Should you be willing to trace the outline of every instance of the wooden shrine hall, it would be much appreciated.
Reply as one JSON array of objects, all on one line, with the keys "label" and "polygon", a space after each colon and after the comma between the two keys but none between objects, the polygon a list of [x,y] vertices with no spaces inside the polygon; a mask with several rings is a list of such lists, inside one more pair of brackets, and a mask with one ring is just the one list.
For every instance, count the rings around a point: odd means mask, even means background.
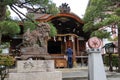
[{"label": "wooden shrine hall", "polygon": [[[53,16],[54,15],[46,14],[35,14],[35,19],[40,22],[50,22],[56,27],[57,31],[57,35],[53,37],[51,37],[48,41],[48,52],[49,54],[54,56],[57,55],[66,55],[65,50],[66,52],[67,47],[70,46],[73,50],[73,61],[76,61],[76,56],[80,56],[85,50],[86,44],[86,42],[88,38],[88,34],[83,32],[83,27],[84,23],[78,16],[73,13],[70,12],[70,8],[67,3],[63,4],[59,7],[60,11],[61,12],[57,14]],[[62,59],[58,60],[59,61],[61,60]],[[61,62],[59,62],[57,62],[59,63]]]}]

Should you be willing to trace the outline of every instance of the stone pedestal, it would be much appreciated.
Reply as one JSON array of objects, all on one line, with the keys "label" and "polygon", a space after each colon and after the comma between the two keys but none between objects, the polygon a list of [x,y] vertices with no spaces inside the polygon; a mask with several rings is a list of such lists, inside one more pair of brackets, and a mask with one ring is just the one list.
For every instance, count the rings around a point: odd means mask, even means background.
[{"label": "stone pedestal", "polygon": [[107,80],[105,70],[103,63],[101,52],[101,50],[99,49],[89,49],[88,54],[88,66],[89,70],[88,74],[89,76],[89,80]]},{"label": "stone pedestal", "polygon": [[62,80],[62,73],[57,71],[53,71],[55,72],[28,72],[20,73],[22,72],[18,73],[10,73],[9,76],[9,80]]},{"label": "stone pedestal", "polygon": [[26,61],[18,61],[17,64],[17,72],[15,73],[9,73],[9,80],[62,80],[62,72],[58,71],[55,71],[54,65],[54,61],[52,60],[26,60],[28,61],[24,60]]}]

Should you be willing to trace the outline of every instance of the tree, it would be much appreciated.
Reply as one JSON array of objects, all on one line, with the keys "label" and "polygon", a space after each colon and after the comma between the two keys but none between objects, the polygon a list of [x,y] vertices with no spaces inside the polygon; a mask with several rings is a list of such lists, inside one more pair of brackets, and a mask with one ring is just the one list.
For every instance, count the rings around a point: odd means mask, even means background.
[{"label": "tree", "polygon": [[[83,29],[86,33],[87,32],[91,33],[91,36],[96,36],[100,38],[107,38],[108,37],[110,33],[104,30],[100,29],[101,28],[106,25],[102,23],[101,22],[106,18],[104,17],[109,16],[103,13],[107,8],[107,4],[105,3],[108,3],[104,0],[90,0],[89,3],[89,4],[84,17],[85,24]],[[89,31],[90,30],[92,31]]]},{"label": "tree", "polygon": [[[4,14],[4,18],[2,18],[0,19],[4,19],[0,21],[0,43],[1,45],[1,41],[2,35],[11,35],[16,34],[20,32],[20,29],[18,23],[17,23],[14,21],[10,19],[10,11],[8,9],[7,7],[5,12],[7,13]],[[1,12],[1,14],[2,14],[2,13]]]},{"label": "tree", "polygon": [[[29,12],[34,13],[47,13],[54,14],[58,13],[58,9],[54,3],[50,0],[0,0],[0,13],[1,11],[0,16],[0,22],[1,20],[0,24],[3,24],[1,25],[0,26],[0,41],[1,43],[1,38],[3,34],[11,33],[10,32],[6,30],[9,28],[12,30],[10,31],[18,31],[18,32],[14,32],[17,33],[20,31],[19,30],[17,24],[18,24],[19,26],[18,22],[16,25],[16,23],[10,21],[6,21],[6,14],[7,14],[9,15],[7,7],[8,5],[11,9],[12,10],[18,15],[23,23],[22,23],[23,25],[25,20],[20,16],[25,16],[28,20],[29,18],[29,22],[30,24],[34,23],[37,27],[36,21],[35,23],[35,20],[32,19],[31,16],[28,16],[22,13],[23,12],[18,9],[19,8],[26,8]],[[6,31],[3,31],[3,27],[4,29]],[[31,22],[33,23],[30,23]],[[14,27],[11,27],[12,26]],[[6,27],[8,28],[5,28]]]},{"label": "tree", "polygon": [[[90,30],[91,28],[91,36],[98,36],[98,38],[101,34],[101,38],[106,38],[110,36],[110,35],[107,34],[111,33],[110,32],[108,33],[102,29],[104,28],[102,27],[112,27],[117,26],[118,28],[118,45],[119,61],[119,65],[118,69],[119,67],[118,71],[120,72],[120,47],[119,49],[120,45],[120,7],[119,9],[120,5],[120,0],[90,0],[88,7],[86,11],[85,18],[84,16],[84,20],[86,23],[84,26],[84,31],[86,31],[86,32]],[[104,32],[105,32],[105,34],[101,33]],[[105,36],[106,34],[108,35],[107,36]],[[99,33],[100,31],[100,34],[97,33]]]},{"label": "tree", "polygon": [[[117,23],[116,23],[118,26],[118,55],[119,53],[118,60],[118,72],[120,72],[120,8],[117,8],[115,12],[116,12],[116,14],[118,17]],[[120,7],[120,6],[119,5],[119,7]]]}]

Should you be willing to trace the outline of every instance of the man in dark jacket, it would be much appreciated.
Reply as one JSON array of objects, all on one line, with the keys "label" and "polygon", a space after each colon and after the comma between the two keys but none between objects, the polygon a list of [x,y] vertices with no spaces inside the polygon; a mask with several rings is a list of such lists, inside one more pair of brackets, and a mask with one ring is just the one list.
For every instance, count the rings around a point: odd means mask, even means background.
[{"label": "man in dark jacket", "polygon": [[73,57],[73,51],[69,46],[66,51],[68,58],[68,68],[72,68],[73,66],[72,55]]}]

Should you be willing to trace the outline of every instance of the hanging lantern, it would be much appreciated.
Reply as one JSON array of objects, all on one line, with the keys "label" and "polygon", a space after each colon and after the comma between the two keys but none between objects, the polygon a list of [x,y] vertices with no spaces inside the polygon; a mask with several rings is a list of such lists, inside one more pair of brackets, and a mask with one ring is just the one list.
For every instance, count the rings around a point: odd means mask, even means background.
[{"label": "hanging lantern", "polygon": [[52,37],[48,37],[48,40],[52,39],[50,38]]},{"label": "hanging lantern", "polygon": [[71,36],[71,41],[74,42],[74,38],[75,37]]},{"label": "hanging lantern", "polygon": [[62,39],[59,35],[58,40],[58,41],[62,41]]},{"label": "hanging lantern", "polygon": [[66,42],[66,37],[64,35],[64,42]]},{"label": "hanging lantern", "polygon": [[56,42],[56,37],[55,36],[53,37],[55,42]]},{"label": "hanging lantern", "polygon": [[73,36],[69,36],[69,41],[70,39],[73,43],[74,41],[74,37]]},{"label": "hanging lantern", "polygon": [[71,40],[71,36],[69,36],[69,40]]}]

